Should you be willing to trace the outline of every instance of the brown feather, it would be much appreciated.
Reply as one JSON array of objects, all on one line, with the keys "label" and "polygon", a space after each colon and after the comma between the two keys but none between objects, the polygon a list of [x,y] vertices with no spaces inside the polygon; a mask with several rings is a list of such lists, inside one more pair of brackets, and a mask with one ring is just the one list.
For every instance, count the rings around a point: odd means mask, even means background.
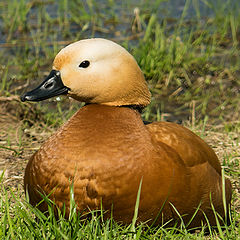
[{"label": "brown feather", "polygon": [[[113,215],[116,220],[130,223],[133,216],[138,189],[141,178],[143,178],[138,221],[154,220],[163,205],[164,207],[158,223],[162,223],[162,215],[165,222],[172,218],[177,219],[177,215],[171,206],[172,203],[180,214],[187,214],[186,221],[190,219],[197,207],[201,202],[201,210],[206,213],[211,223],[215,223],[214,216],[211,209],[210,194],[216,210],[224,217],[222,196],[221,175],[219,162],[212,149],[197,136],[185,128],[172,123],[155,123],[145,126],[142,121],[140,115],[137,111],[123,107],[114,107],[95,104],[91,104],[82,108],[63,126],[51,137],[45,142],[38,152],[34,154],[27,166],[24,181],[25,187],[29,194],[31,204],[35,205],[42,199],[38,191],[48,194],[53,192],[50,197],[61,208],[65,203],[67,215],[69,212],[69,187],[72,180],[74,181],[75,200],[79,211],[83,211],[87,209],[100,209],[102,203],[104,210],[110,211],[113,203]],[[203,213],[199,212],[191,226],[199,226],[204,219]],[[226,188],[227,204],[231,199],[231,184],[227,179]],[[48,209],[43,203],[39,208],[43,211]]]}]

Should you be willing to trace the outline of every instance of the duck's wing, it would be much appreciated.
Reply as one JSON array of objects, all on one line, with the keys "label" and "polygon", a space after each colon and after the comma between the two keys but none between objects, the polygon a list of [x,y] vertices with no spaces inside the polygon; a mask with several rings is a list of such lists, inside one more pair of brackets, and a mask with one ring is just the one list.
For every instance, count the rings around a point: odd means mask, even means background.
[{"label": "duck's wing", "polygon": [[180,156],[184,162],[186,166],[191,167],[208,162],[221,176],[221,166],[218,159],[216,155],[209,145],[202,140],[202,139],[192,132],[186,128],[180,125],[174,123],[166,122],[155,122],[146,126],[150,133],[153,139],[158,142],[164,143],[174,149]]},{"label": "duck's wing", "polygon": [[[227,178],[225,181],[225,194],[223,194],[223,188],[220,163],[216,155],[209,145],[202,140],[202,139],[186,128],[175,123],[163,122],[155,122],[146,126],[152,137],[153,142],[160,145],[163,143],[175,150],[179,154],[185,165],[189,170],[189,181],[188,185],[189,189],[189,198],[192,202],[188,205],[194,206],[194,201],[201,203],[201,209],[207,216],[211,224],[215,224],[215,218],[212,209],[212,204],[217,212],[224,218],[225,213],[223,201],[224,195],[226,199],[227,209],[231,201],[231,183]],[[200,221],[204,218],[201,214],[196,216],[196,222]]]}]

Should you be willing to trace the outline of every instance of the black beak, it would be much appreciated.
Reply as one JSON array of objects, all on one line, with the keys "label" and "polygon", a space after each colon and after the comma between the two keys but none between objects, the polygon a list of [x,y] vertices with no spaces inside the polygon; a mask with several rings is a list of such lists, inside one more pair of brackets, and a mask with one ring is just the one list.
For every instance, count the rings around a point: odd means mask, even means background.
[{"label": "black beak", "polygon": [[60,72],[55,70],[52,70],[49,75],[38,87],[33,90],[28,92],[21,96],[21,101],[40,101],[56,96],[64,94],[67,94],[70,89],[63,84],[60,74]]}]

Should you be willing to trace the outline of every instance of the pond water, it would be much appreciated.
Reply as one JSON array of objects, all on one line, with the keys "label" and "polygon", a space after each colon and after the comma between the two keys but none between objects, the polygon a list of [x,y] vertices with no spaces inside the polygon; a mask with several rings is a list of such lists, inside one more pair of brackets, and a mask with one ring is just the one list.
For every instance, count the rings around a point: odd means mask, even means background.
[{"label": "pond water", "polygon": [[[60,1],[42,1],[40,5],[36,2],[30,10],[27,16],[29,23],[33,24],[39,21],[38,17],[39,9],[44,6],[49,16],[54,19],[59,18],[59,8],[67,8],[74,2],[79,2],[79,8],[84,7],[85,11],[90,14],[96,13],[100,15],[105,15],[107,19],[111,15],[115,15],[120,19],[116,25],[116,28],[121,30],[129,27],[128,19],[133,16],[134,9],[137,7],[142,12],[147,14],[156,13],[159,19],[164,19],[169,18],[178,20],[182,15],[184,9],[186,6],[185,19],[194,19],[210,17],[217,13],[222,14],[227,11],[238,12],[240,7],[240,0],[137,0],[115,0],[102,0],[98,1],[96,0],[74,1],[62,0]],[[6,37],[2,28],[7,14],[11,13],[11,7],[15,11],[21,4],[16,4],[17,1],[12,0],[8,1],[0,0],[0,43],[5,43]],[[96,32],[97,37],[101,37],[105,33]],[[34,1],[26,1],[26,5],[31,3]],[[71,31],[77,31],[76,26]],[[21,18],[21,16],[16,16],[16,18]],[[14,22],[14,15],[12,20]],[[18,2],[24,2],[23,0]]]}]

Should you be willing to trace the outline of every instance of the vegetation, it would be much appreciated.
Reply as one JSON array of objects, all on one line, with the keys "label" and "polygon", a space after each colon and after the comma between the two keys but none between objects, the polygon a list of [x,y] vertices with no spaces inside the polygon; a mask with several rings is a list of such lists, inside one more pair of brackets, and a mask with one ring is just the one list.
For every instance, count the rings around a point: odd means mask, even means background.
[{"label": "vegetation", "polygon": [[[0,211],[0,239],[7,239],[157,239],[240,239],[240,204],[239,200],[240,154],[239,146],[240,142],[240,96],[240,24],[239,1],[235,0],[186,0],[183,10],[172,12],[170,1],[156,0],[138,1],[101,1],[93,0],[85,1],[75,0],[71,1],[63,0],[58,1],[10,0],[0,2],[0,113],[0,173],[4,173],[1,178]],[[51,133],[71,116],[82,105],[70,99],[60,97],[36,104],[28,103],[20,103],[18,96],[39,83],[49,73],[54,56],[64,46],[81,38],[102,37],[114,40],[129,50],[137,60],[147,79],[152,95],[152,103],[144,111],[143,118],[147,120],[164,120],[182,123],[190,128],[206,140],[214,149],[221,160],[226,176],[230,178],[233,184],[233,195],[230,226],[204,227],[194,233],[187,230],[183,224],[178,228],[151,227],[144,223],[137,225],[123,226],[111,220],[103,221],[102,214],[93,213],[87,221],[83,221],[73,212],[70,221],[61,216],[57,219],[51,214],[47,217],[28,204],[23,196],[22,177],[26,163],[29,157]]]}]

